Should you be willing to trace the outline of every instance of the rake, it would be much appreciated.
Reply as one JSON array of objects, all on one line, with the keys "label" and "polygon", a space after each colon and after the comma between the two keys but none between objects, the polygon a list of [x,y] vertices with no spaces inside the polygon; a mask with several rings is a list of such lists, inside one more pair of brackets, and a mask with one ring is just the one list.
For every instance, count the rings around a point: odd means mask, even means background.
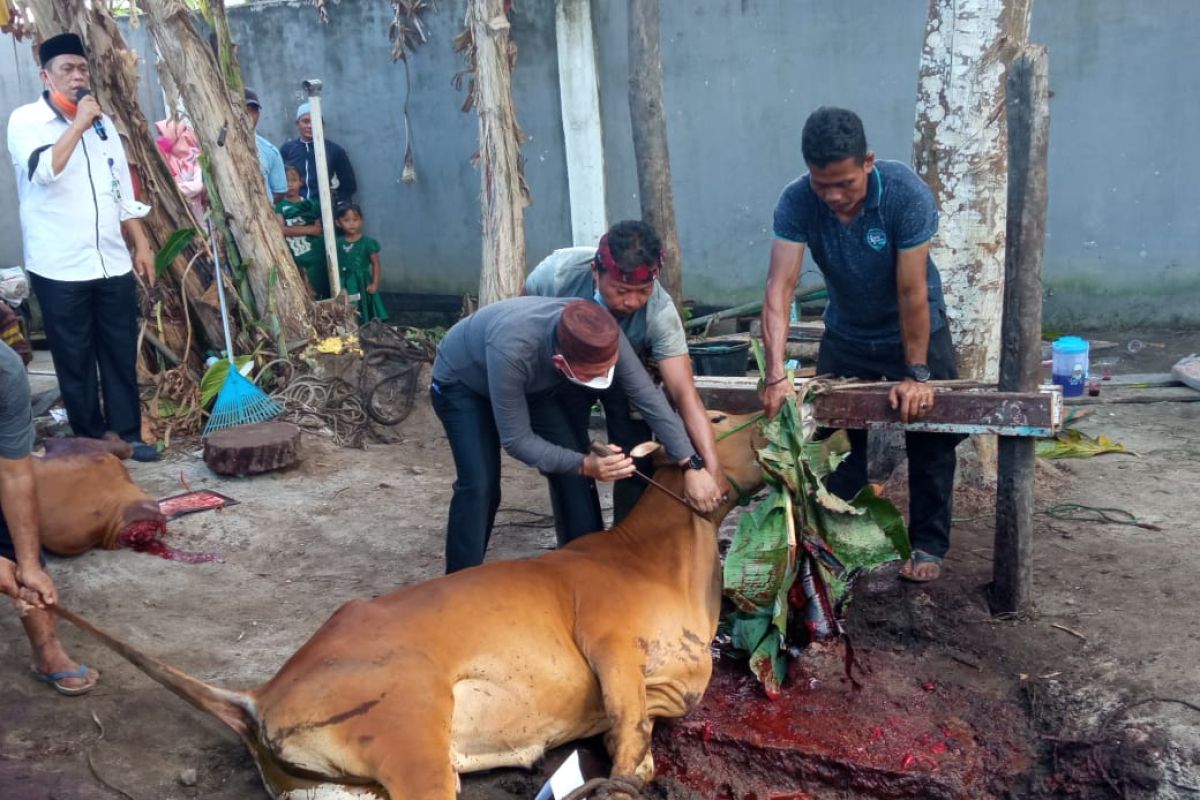
[{"label": "rake", "polygon": [[271,398],[256,385],[240,373],[234,358],[228,311],[215,236],[210,218],[206,222],[214,266],[214,275],[216,280],[227,354],[229,364],[226,376],[217,396],[202,434],[205,438],[214,431],[240,425],[266,421],[279,415],[283,410],[283,406]]}]

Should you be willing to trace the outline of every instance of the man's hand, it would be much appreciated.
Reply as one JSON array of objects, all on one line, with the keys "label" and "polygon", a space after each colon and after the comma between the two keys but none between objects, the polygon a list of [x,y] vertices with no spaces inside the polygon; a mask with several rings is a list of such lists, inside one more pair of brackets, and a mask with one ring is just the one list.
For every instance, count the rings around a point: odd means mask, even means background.
[{"label": "man's hand", "polygon": [[156,283],[156,279],[154,257],[152,250],[148,247],[140,247],[135,250],[133,261],[134,268],[146,283],[149,288],[153,288]]},{"label": "man's hand", "polygon": [[788,380],[785,374],[781,380],[777,379],[773,382],[769,379],[765,381],[764,385],[759,394],[766,414],[768,418],[773,418],[783,406],[789,396],[795,396],[795,391],[792,381]]},{"label": "man's hand", "polygon": [[934,393],[932,387],[925,383],[906,378],[891,389],[889,396],[891,407],[900,411],[901,421],[906,423],[918,420],[924,417],[934,407]]},{"label": "man's hand", "polygon": [[94,95],[90,94],[77,101],[77,108],[73,123],[81,132],[90,127],[94,121],[101,118],[103,112],[99,103]]},{"label": "man's hand", "polygon": [[56,604],[58,600],[57,590],[50,576],[38,565],[31,566],[19,565],[16,572],[16,579],[22,590],[22,598],[39,609]]},{"label": "man's hand", "polygon": [[9,597],[21,616],[23,616],[35,606],[31,603],[38,598],[31,590],[21,587],[16,575],[16,565],[10,560],[0,557],[0,593]]},{"label": "man's hand", "polygon": [[684,469],[684,497],[693,507],[706,514],[710,513],[718,508],[723,500],[723,493],[718,486],[712,475],[706,470]]},{"label": "man's hand", "polygon": [[622,451],[617,445],[609,444],[608,448],[613,454],[608,456],[600,456],[594,453],[588,453],[584,458],[580,468],[581,474],[592,479],[608,482],[630,477],[635,471],[634,461]]}]

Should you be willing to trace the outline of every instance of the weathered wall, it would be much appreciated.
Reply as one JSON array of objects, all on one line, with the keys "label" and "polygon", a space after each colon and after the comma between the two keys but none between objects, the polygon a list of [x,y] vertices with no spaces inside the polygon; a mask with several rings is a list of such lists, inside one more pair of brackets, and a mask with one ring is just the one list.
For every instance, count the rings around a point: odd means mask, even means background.
[{"label": "weathered wall", "polygon": [[[786,0],[663,0],[663,55],[670,144],[687,295],[703,303],[727,304],[761,295],[775,200],[786,182],[802,171],[798,132],[808,112],[826,102],[856,108],[864,118],[871,146],[881,157],[908,160],[911,150],[916,74],[928,0],[845,0],[837,4]],[[1200,223],[1188,191],[1200,181],[1200,164],[1185,155],[1200,121],[1200,86],[1186,65],[1200,27],[1200,4],[1187,0],[1157,0],[1152,13],[1132,0],[1044,0],[1035,3],[1031,39],[1049,45],[1054,93],[1046,276],[1048,325],[1200,323]],[[413,58],[412,117],[418,183],[402,185],[404,73],[388,60],[388,3],[347,0],[331,8],[332,23],[324,29],[307,3],[270,3],[230,9],[247,79],[265,103],[260,131],[277,144],[295,134],[292,120],[305,76],[324,79],[327,134],[348,150],[358,173],[368,233],[382,242],[386,290],[453,293],[475,290],[479,269],[479,176],[468,160],[476,147],[477,121],[458,110],[463,98],[449,84],[460,63],[449,44],[461,25],[464,0],[444,0],[428,19],[432,39]],[[530,138],[523,150],[534,203],[526,212],[530,264],[571,238],[555,47],[553,0],[523,0],[512,22],[520,51],[514,86],[519,120]],[[593,13],[597,40],[610,221],[639,214],[628,115],[625,2],[594,0]],[[26,45],[7,41],[0,62],[0,126],[12,107],[36,95],[38,84]],[[0,165],[0,264],[21,262],[12,171]],[[143,98],[161,110],[151,69]],[[144,56],[144,29],[130,36]]]}]

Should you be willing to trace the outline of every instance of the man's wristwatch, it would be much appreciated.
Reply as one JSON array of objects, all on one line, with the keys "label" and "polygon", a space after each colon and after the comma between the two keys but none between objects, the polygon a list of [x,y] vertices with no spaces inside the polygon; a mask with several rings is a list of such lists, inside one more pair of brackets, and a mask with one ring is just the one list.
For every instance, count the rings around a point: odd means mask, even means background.
[{"label": "man's wristwatch", "polygon": [[702,470],[706,468],[706,463],[702,456],[697,453],[693,453],[687,461],[685,465],[686,469],[693,470]]},{"label": "man's wristwatch", "polygon": [[920,363],[918,364],[911,364],[907,366],[906,374],[910,378],[918,382],[924,383],[930,380],[931,376],[931,372],[926,364]]}]

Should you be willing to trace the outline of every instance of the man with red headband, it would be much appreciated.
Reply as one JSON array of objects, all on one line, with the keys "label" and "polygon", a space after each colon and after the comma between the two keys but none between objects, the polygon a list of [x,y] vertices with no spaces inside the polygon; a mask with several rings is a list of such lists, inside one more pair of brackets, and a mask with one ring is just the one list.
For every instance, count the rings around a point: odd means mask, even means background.
[{"label": "man with red headband", "polygon": [[[699,508],[715,507],[729,489],[717,463],[712,427],[695,386],[683,323],[668,293],[657,281],[662,259],[661,243],[653,228],[644,222],[629,220],[616,223],[601,239],[597,248],[579,247],[560,249],[545,259],[527,276],[525,294],[589,299],[609,310],[639,358],[656,366],[667,394],[679,413],[699,458],[692,464],[698,474],[689,484],[689,500]],[[598,397],[604,409],[609,441],[627,450],[650,437],[649,427],[631,411],[628,397],[620,386],[599,392],[575,389],[561,395],[574,429],[573,437],[586,437],[591,406]],[[603,526],[595,484],[580,476],[551,475],[551,496],[560,537],[566,540]],[[631,510],[646,486],[637,478],[614,483],[614,524],[619,523]],[[591,508],[591,515],[579,531],[567,525],[565,508]],[[653,472],[651,463],[638,463],[644,474]]]},{"label": "man with red headband", "polygon": [[150,209],[136,200],[125,152],[115,127],[90,91],[89,65],[79,36],[66,33],[46,39],[39,48],[40,76],[47,89],[38,100],[13,110],[7,129],[8,147],[16,175],[26,268],[43,313],[45,331],[71,429],[78,436],[100,438],[109,430],[133,444],[133,458],[145,461],[157,459],[155,447],[142,443],[140,405],[136,368],[137,314],[135,271],[149,287],[155,284],[154,255],[141,219]]}]

